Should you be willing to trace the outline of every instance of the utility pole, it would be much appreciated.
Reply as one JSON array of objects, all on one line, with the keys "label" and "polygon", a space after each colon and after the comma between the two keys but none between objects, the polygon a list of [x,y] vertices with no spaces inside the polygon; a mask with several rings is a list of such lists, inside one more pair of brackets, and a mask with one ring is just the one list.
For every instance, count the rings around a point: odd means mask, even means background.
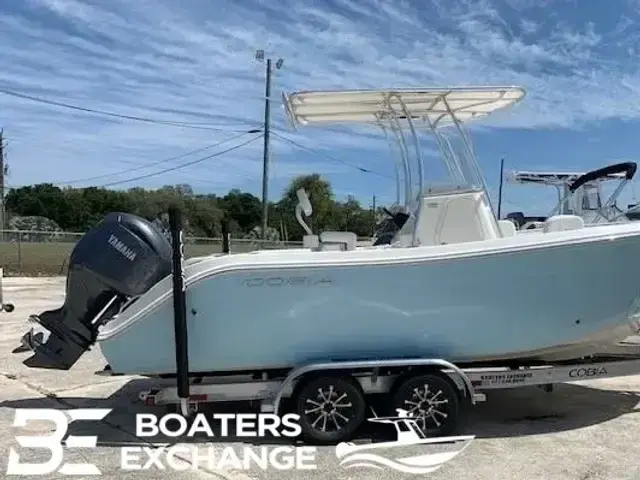
[{"label": "utility pole", "polygon": [[[262,216],[262,235],[264,241],[267,237],[268,217],[268,191],[269,169],[269,159],[270,153],[269,149],[270,135],[270,108],[271,84],[272,62],[271,58],[266,58],[266,74],[265,97],[264,126],[264,134],[263,167],[262,190],[262,205],[263,209]],[[265,61],[265,54],[264,50],[257,50],[255,58],[259,61]],[[279,58],[275,64],[276,69],[280,69],[283,63],[283,59]]]},{"label": "utility pole", "polygon": [[504,158],[501,159],[500,170],[500,180],[499,184],[498,201],[498,206],[497,213],[498,219],[499,221],[501,217],[502,195],[503,188],[504,174]]},{"label": "utility pole", "polygon": [[5,191],[5,174],[7,170],[5,163],[5,152],[4,148],[5,146],[4,141],[3,130],[0,129],[0,241],[4,241],[5,219],[5,203],[4,199]]}]

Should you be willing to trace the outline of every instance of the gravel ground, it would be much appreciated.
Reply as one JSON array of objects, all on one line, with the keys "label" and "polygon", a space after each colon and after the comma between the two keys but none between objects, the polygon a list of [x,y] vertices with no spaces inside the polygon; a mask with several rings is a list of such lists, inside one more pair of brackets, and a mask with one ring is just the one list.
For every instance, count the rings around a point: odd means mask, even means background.
[{"label": "gravel ground", "polygon": [[[25,461],[45,462],[51,455],[42,451],[20,449],[14,435],[52,432],[47,422],[30,424],[22,429],[12,426],[15,408],[53,408],[98,407],[114,409],[103,422],[72,424],[68,432],[77,435],[98,435],[98,446],[95,450],[71,449],[65,453],[65,462],[95,463],[102,472],[102,478],[164,478],[271,479],[363,479],[384,474],[387,480],[418,478],[503,479],[640,479],[640,462],[635,443],[640,441],[640,375],[614,379],[560,385],[551,394],[535,388],[488,392],[488,401],[475,407],[467,415],[463,433],[477,436],[469,446],[453,460],[434,473],[419,476],[392,471],[357,468],[347,469],[339,465],[333,446],[319,448],[316,455],[317,470],[287,471],[252,469],[211,469],[202,462],[197,470],[180,471],[153,468],[143,471],[123,471],[120,467],[121,445],[141,445],[141,440],[135,438],[134,414],[140,412],[159,412],[136,401],[138,391],[149,385],[147,380],[129,377],[104,378],[92,374],[104,367],[104,360],[97,349],[86,354],[72,370],[65,372],[27,369],[22,363],[28,353],[11,354],[27,327],[25,321],[28,315],[59,306],[64,299],[64,278],[9,278],[4,280],[4,301],[15,303],[16,309],[11,313],[0,313],[0,431],[6,432],[0,440],[0,473],[4,478],[10,446],[22,454]],[[211,447],[220,450],[229,446],[239,451],[246,443],[196,443],[200,449]],[[361,441],[367,442],[373,432],[363,431]],[[165,452],[158,450],[157,457],[166,466]],[[399,457],[414,455],[413,449],[399,452]],[[40,478],[63,478],[61,474]]]}]

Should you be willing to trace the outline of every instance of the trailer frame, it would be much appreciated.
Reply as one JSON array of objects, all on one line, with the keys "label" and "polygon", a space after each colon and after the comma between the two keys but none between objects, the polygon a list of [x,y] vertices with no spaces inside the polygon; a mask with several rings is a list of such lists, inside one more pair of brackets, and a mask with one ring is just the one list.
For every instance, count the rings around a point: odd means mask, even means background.
[{"label": "trailer frame", "polygon": [[[245,374],[233,376],[210,376],[192,377],[189,385],[190,395],[188,401],[190,412],[197,412],[201,404],[238,401],[259,401],[261,411],[280,414],[283,399],[290,398],[297,383],[307,375],[332,372],[341,372],[356,379],[366,394],[387,394],[398,377],[411,371],[437,370],[449,376],[471,405],[486,401],[486,390],[507,389],[535,386],[548,388],[554,385],[571,382],[628,376],[640,373],[640,354],[614,358],[597,359],[561,365],[521,366],[517,368],[499,367],[482,367],[460,368],[450,362],[440,359],[397,359],[358,361],[341,361],[310,364],[290,370],[287,376],[276,378],[269,378],[268,372],[262,372],[259,379],[257,374]],[[139,399],[148,405],[163,406],[179,404],[181,400],[176,386],[140,391]]]}]

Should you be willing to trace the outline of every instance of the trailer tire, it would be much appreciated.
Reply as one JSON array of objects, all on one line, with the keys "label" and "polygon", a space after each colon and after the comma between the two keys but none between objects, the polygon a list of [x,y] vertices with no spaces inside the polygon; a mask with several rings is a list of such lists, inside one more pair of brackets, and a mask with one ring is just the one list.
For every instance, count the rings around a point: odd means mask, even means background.
[{"label": "trailer tire", "polygon": [[392,415],[397,415],[397,409],[406,410],[410,416],[414,417],[419,428],[428,436],[432,437],[449,435],[455,431],[458,426],[461,414],[461,408],[460,395],[457,388],[447,375],[439,372],[416,375],[408,378],[396,388],[391,400]]},{"label": "trailer tire", "polygon": [[349,376],[320,376],[312,379],[298,390],[295,399],[295,412],[299,417],[303,438],[310,443],[323,444],[334,444],[350,439],[365,420],[366,402],[363,391],[358,383]]}]

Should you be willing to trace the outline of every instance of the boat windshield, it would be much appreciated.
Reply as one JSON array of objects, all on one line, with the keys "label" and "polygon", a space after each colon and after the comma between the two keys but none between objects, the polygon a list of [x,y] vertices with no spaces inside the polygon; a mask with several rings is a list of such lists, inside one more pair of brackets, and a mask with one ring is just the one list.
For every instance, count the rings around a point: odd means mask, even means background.
[{"label": "boat windshield", "polygon": [[439,130],[434,130],[433,134],[441,152],[441,158],[445,163],[449,176],[448,183],[465,188],[484,188],[485,183],[481,172],[477,164],[473,144],[471,138],[461,127],[460,130],[450,126]]},{"label": "boat windshield", "polygon": [[596,189],[588,189],[583,192],[582,198],[582,211],[599,211],[602,207],[602,202],[600,192]]}]

